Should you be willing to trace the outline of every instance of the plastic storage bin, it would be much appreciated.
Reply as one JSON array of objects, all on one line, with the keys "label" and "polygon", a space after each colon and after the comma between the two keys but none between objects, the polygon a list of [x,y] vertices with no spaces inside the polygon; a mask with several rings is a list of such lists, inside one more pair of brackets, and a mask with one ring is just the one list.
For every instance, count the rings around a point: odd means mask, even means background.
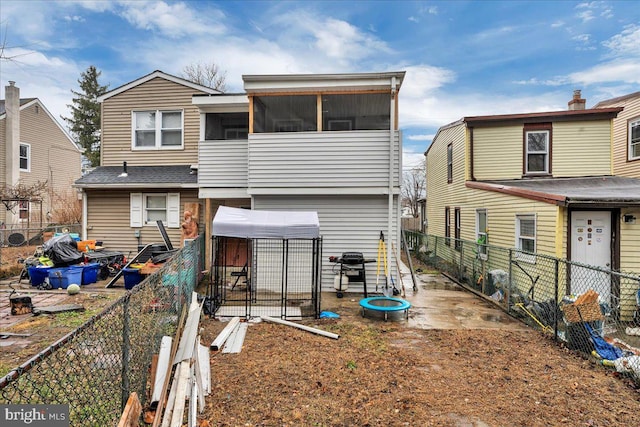
[{"label": "plastic storage bin", "polygon": [[90,263],[82,266],[82,285],[88,285],[97,282],[98,273],[100,268],[100,263]]},{"label": "plastic storage bin", "polygon": [[53,267],[49,266],[32,266],[28,267],[28,271],[30,279],[32,286],[38,286],[44,283],[45,279],[49,276],[48,275],[49,270]]},{"label": "plastic storage bin", "polygon": [[133,268],[124,268],[123,271],[125,289],[129,290],[141,282],[143,277],[140,273],[139,269]]},{"label": "plastic storage bin", "polygon": [[66,289],[69,284],[81,284],[82,280],[82,273],[83,269],[80,267],[69,267],[67,268],[53,268],[49,269],[48,274],[49,281],[53,289],[57,289],[59,288]]}]

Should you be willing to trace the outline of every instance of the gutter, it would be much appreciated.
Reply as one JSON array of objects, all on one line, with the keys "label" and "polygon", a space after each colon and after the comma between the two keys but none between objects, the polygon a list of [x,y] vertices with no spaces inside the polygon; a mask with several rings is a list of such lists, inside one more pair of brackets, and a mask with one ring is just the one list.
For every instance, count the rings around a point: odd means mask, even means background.
[{"label": "gutter", "polygon": [[464,185],[468,188],[478,189],[512,195],[551,204],[553,205],[564,206],[568,205],[569,199],[565,196],[532,190],[524,189],[498,184],[492,184],[484,182],[468,181]]}]

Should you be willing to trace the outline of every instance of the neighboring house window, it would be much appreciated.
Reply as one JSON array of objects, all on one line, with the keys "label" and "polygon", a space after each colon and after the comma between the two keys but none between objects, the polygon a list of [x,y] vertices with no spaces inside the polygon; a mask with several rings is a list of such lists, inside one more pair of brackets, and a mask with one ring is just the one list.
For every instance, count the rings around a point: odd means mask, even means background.
[{"label": "neighboring house window", "polygon": [[178,228],[180,225],[180,193],[131,193],[130,198],[130,227],[155,226],[160,219],[166,227],[171,228]]},{"label": "neighboring house window", "polygon": [[454,246],[456,250],[461,250],[462,245],[461,238],[461,213],[460,208],[455,208],[454,211],[454,233],[455,241]]},{"label": "neighboring house window", "polygon": [[487,249],[486,245],[488,244],[487,219],[487,209],[476,209],[476,231],[477,253],[479,258],[487,260]]},{"label": "neighboring house window", "polygon": [[20,171],[30,172],[30,161],[31,157],[30,148],[30,144],[21,143],[19,150],[19,160],[20,164],[19,167]]},{"label": "neighboring house window", "polygon": [[19,202],[19,219],[23,220],[29,218],[29,201],[23,200]]},{"label": "neighboring house window", "polygon": [[139,111],[133,112],[133,149],[181,149],[183,146],[183,116],[182,111]]},{"label": "neighboring house window", "polygon": [[447,147],[447,182],[452,184],[453,180],[453,147],[450,143]]},{"label": "neighboring house window", "polygon": [[445,207],[445,245],[450,246],[451,227],[450,220],[450,209],[449,207]]},{"label": "neighboring house window", "polygon": [[532,254],[536,252],[536,218],[535,214],[525,214],[523,215],[516,215],[516,247],[519,251],[516,254],[516,258],[531,262],[535,262],[535,258]]},{"label": "neighboring house window", "polygon": [[629,122],[629,139],[628,160],[635,160],[640,159],[640,119],[636,119]]},{"label": "neighboring house window", "polygon": [[525,125],[524,132],[524,140],[525,158],[524,175],[546,174],[550,174],[551,140],[551,124],[541,124],[539,125]]}]

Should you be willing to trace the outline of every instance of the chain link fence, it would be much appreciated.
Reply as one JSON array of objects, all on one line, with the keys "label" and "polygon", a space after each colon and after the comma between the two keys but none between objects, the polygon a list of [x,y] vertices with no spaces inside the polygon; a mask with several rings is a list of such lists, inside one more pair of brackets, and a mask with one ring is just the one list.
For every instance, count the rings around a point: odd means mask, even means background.
[{"label": "chain link fence", "polygon": [[130,393],[136,391],[144,404],[153,354],[157,353],[162,335],[174,336],[182,309],[190,304],[193,291],[200,280],[204,269],[204,237],[200,236],[172,256],[162,268],[124,295],[108,308],[19,367],[0,379],[0,404],[68,404],[70,408],[70,424],[74,426],[103,426],[116,425]]},{"label": "chain link fence", "polygon": [[619,372],[631,376],[636,384],[640,385],[640,275],[609,270],[540,254],[529,253],[516,249],[480,244],[476,242],[425,234],[404,230],[407,245],[417,259],[451,277],[468,289],[487,297],[506,311],[533,327],[541,330],[566,344],[571,349],[578,351],[602,364],[611,366]]}]

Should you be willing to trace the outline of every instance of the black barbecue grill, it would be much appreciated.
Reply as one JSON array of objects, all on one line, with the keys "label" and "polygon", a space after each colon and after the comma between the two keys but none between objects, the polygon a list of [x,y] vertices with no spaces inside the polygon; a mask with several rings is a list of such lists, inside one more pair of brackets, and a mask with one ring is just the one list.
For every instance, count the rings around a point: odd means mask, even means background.
[{"label": "black barbecue grill", "polygon": [[337,295],[339,299],[343,296],[342,281],[343,275],[349,278],[349,282],[362,282],[364,289],[364,296],[367,297],[366,272],[365,265],[366,263],[375,262],[375,260],[369,259],[365,259],[361,252],[343,252],[341,256],[338,258],[331,259],[331,261],[340,265],[339,282],[338,281],[339,286],[337,289]]}]

